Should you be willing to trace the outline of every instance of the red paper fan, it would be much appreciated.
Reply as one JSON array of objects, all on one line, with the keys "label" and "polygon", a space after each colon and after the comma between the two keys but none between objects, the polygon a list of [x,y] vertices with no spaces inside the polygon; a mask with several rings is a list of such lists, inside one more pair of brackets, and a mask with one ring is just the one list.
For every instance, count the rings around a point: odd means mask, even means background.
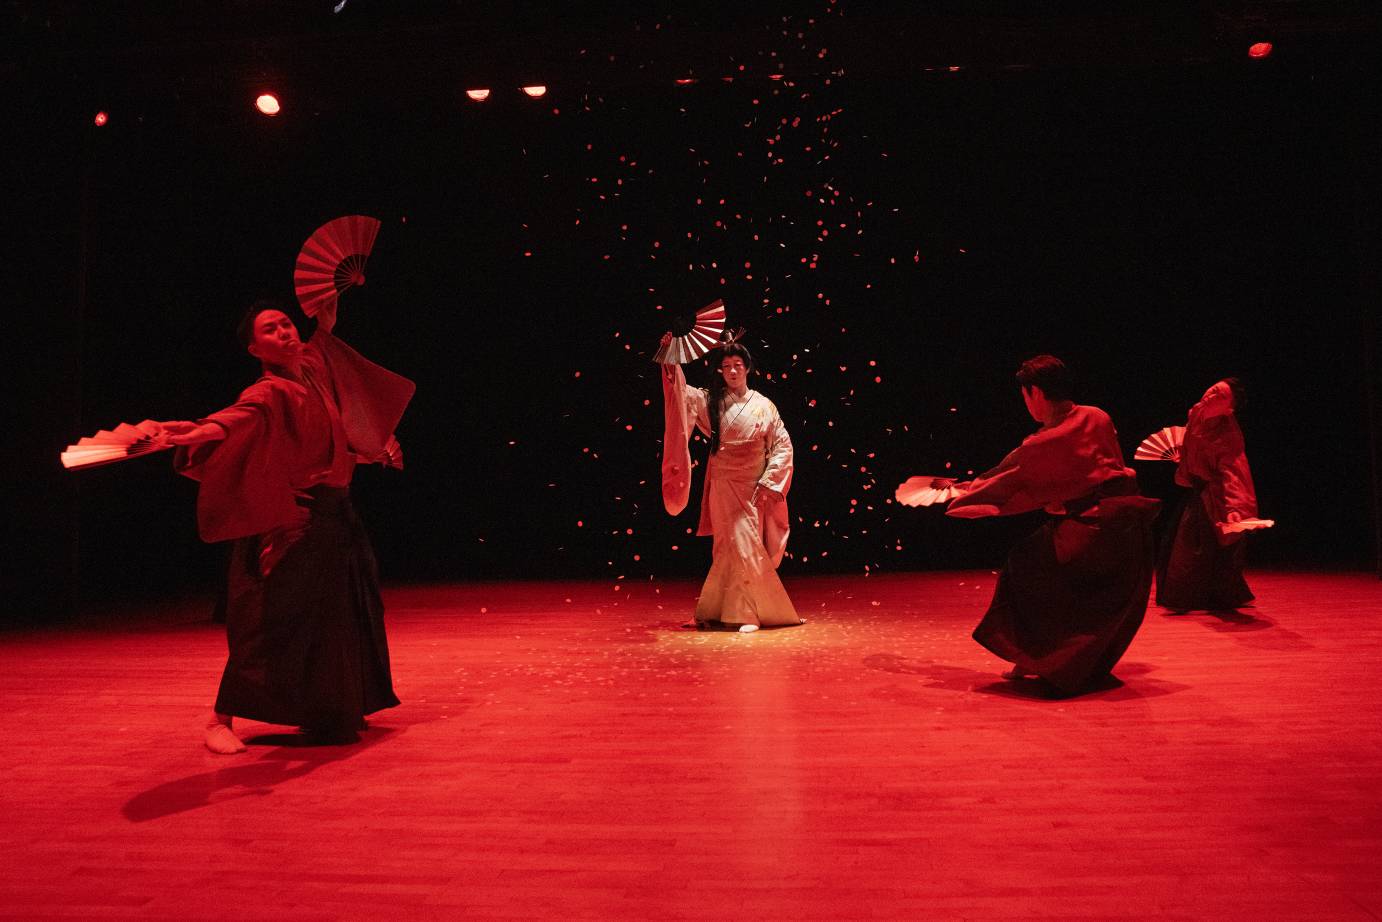
[{"label": "red paper fan", "polygon": [[404,466],[403,451],[395,435],[390,435],[379,462],[389,467],[401,470]]},{"label": "red paper fan", "polygon": [[[684,364],[702,356],[718,345],[725,325],[726,311],[723,301],[718,299],[697,312],[693,318],[687,318],[680,323],[683,328],[680,335],[675,335],[656,351],[652,361],[662,364]],[[673,333],[679,332],[674,328]]]},{"label": "red paper fan", "polygon": [[321,309],[334,306],[340,293],[354,286],[365,284],[364,267],[378,233],[380,223],[376,218],[360,215],[351,215],[335,219],[318,228],[305,243],[297,258],[294,276],[296,294],[305,313],[314,317]]},{"label": "red paper fan", "polygon": [[173,447],[161,425],[154,421],[146,420],[136,425],[121,423],[113,430],[100,430],[94,436],[84,437],[61,453],[61,462],[67,469],[77,469],[102,465],[126,460]]},{"label": "red paper fan", "polygon": [[1261,530],[1271,528],[1275,525],[1275,521],[1271,519],[1247,518],[1231,523],[1218,523],[1218,529],[1222,534],[1227,535]]},{"label": "red paper fan", "polygon": [[1153,460],[1179,462],[1185,431],[1185,426],[1170,426],[1157,431],[1149,436],[1140,443],[1134,454],[1134,460]]},{"label": "red paper fan", "polygon": [[895,500],[900,504],[914,507],[948,503],[952,499],[960,495],[962,491],[952,484],[938,488],[931,486],[935,481],[947,479],[926,475],[918,475],[911,477],[895,489]]}]

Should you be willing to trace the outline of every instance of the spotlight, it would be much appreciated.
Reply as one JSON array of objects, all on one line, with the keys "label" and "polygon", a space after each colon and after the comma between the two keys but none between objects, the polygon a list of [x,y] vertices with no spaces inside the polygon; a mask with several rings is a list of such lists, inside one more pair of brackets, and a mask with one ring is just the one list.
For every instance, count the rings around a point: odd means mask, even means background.
[{"label": "spotlight", "polygon": [[255,106],[261,114],[272,117],[278,115],[281,110],[281,105],[276,95],[269,93],[265,93],[258,96],[255,102]]},{"label": "spotlight", "polygon": [[1269,42],[1257,42],[1251,45],[1248,50],[1249,56],[1255,59],[1261,59],[1270,55],[1273,49],[1273,45]]},{"label": "spotlight", "polygon": [[94,114],[93,122],[95,126],[102,127],[106,125],[109,119],[108,112],[101,110]]},{"label": "spotlight", "polygon": [[478,89],[469,89],[465,91],[466,96],[470,99],[477,102],[482,102],[488,99],[491,91],[485,87]]},{"label": "spotlight", "polygon": [[539,98],[545,95],[547,91],[547,87],[543,85],[522,86],[522,91],[531,98]]}]

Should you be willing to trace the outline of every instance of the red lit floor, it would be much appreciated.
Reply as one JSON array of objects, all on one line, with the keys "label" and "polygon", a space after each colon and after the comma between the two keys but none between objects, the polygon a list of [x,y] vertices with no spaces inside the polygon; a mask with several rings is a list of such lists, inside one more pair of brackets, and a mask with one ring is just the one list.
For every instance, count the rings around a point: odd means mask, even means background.
[{"label": "red lit floor", "polygon": [[0,919],[1034,919],[1377,920],[1382,913],[1382,583],[1366,575],[1250,573],[1260,604],[1245,617],[1168,616],[1155,609],[1117,672],[1125,685],[1069,701],[1042,700],[996,675],[1004,666],[968,639],[995,579],[988,572],[788,580],[808,626],[746,636],[679,631],[696,586],[543,583],[400,588],[387,593],[399,708],[378,715],[358,746],[306,748],[285,728],[242,723],[250,753],[218,758],[201,749],[198,730],[223,664],[223,635],[198,605],[164,607],[90,627],[0,635]]}]

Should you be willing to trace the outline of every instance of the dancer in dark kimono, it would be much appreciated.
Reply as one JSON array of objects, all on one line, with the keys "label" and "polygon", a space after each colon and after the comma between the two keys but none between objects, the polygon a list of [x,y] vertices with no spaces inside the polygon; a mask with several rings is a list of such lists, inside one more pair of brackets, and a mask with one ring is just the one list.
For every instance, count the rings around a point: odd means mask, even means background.
[{"label": "dancer in dark kimono", "polygon": [[996,467],[969,483],[958,485],[963,492],[949,504],[947,515],[964,518],[1017,514],[1044,509],[1051,518],[1011,551],[986,614],[973,637],[997,656],[1015,665],[1005,678],[1040,677],[1064,694],[1076,694],[1108,675],[1135,636],[1146,611],[1154,562],[1152,524],[1159,502],[1139,495],[1134,471],[1124,466],[1116,432],[1108,415],[1096,407],[1073,404],[1069,374],[1060,360],[1043,354],[1023,363],[1016,375],[1028,412],[1042,425]]},{"label": "dancer in dark kimono", "polygon": [[227,591],[228,659],[204,743],[218,754],[245,751],[232,729],[232,716],[302,727],[326,741],[352,741],[366,714],[399,704],[393,690],[375,562],[370,544],[349,500],[349,486],[356,463],[369,460],[401,467],[401,456],[391,435],[414,391],[413,383],[368,361],[334,336],[335,306],[320,311],[316,333],[304,345],[292,320],[272,302],[257,302],[245,316],[239,333],[249,352],[262,363],[263,375],[231,406],[196,422],[163,422],[179,450],[175,463],[181,473],[200,481],[197,506],[200,536],[208,542],[233,540]]},{"label": "dancer in dark kimono", "polygon": [[1245,533],[1225,530],[1224,526],[1258,517],[1258,511],[1254,486],[1235,412],[1240,403],[1242,387],[1235,377],[1216,382],[1190,410],[1175,479],[1179,485],[1190,488],[1172,517],[1172,530],[1163,546],[1158,566],[1156,600],[1159,605],[1180,612],[1192,610],[1232,610],[1253,600],[1254,596],[1243,577]]}]

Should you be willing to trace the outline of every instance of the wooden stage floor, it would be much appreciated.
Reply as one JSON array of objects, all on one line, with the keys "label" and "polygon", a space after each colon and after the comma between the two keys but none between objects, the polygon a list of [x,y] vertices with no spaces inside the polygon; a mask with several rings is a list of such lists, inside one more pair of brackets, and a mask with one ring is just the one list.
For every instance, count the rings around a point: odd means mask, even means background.
[{"label": "wooden stage floor", "polygon": [[967,919],[1382,920],[1382,583],[1365,574],[1250,573],[1260,604],[1243,617],[1168,616],[1155,608],[1117,672],[1125,684],[1072,700],[1045,700],[997,677],[1003,666],[968,638],[995,580],[985,572],[789,580],[808,626],[746,636],[679,631],[696,586],[543,583],[395,588],[387,594],[396,685],[404,706],[379,715],[357,746],[305,747],[289,729],[242,723],[250,753],[220,758],[201,749],[199,727],[223,664],[223,631],[203,620],[206,604],[171,606],[79,627],[0,635],[1,919]]}]

